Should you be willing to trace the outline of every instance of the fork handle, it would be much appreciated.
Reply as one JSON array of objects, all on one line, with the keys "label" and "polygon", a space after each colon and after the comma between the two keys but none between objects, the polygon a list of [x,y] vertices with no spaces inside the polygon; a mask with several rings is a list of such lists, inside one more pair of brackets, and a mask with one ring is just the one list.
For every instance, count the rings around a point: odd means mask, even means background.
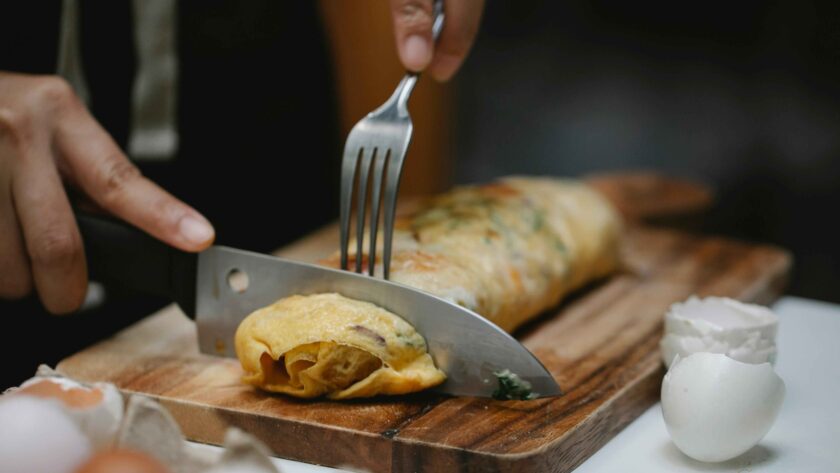
[{"label": "fork handle", "polygon": [[436,44],[438,40],[442,31],[445,17],[443,0],[435,0],[433,7],[433,12],[434,16],[432,32],[433,34],[433,40]]}]

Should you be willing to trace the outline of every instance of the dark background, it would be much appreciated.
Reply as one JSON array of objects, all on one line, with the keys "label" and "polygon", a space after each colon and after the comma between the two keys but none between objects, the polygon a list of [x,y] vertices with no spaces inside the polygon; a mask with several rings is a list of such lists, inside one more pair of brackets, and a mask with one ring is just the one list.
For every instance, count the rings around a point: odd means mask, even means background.
[{"label": "dark background", "polygon": [[484,181],[500,175],[521,173],[571,175],[626,169],[651,169],[705,183],[716,190],[717,204],[701,223],[701,230],[780,245],[793,251],[795,263],[789,293],[839,303],[838,280],[840,230],[835,220],[840,206],[840,11],[840,2],[767,1],[675,3],[565,0],[548,2],[488,2],[478,41],[458,77],[455,175],[458,182]]}]

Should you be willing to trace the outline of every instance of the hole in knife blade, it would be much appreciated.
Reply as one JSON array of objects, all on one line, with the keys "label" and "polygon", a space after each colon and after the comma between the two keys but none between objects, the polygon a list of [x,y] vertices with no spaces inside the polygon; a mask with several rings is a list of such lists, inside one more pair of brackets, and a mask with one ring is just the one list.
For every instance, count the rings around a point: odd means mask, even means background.
[{"label": "hole in knife blade", "polygon": [[228,272],[227,278],[227,282],[230,289],[237,293],[243,293],[247,290],[249,283],[249,278],[246,272],[237,269],[233,269]]}]

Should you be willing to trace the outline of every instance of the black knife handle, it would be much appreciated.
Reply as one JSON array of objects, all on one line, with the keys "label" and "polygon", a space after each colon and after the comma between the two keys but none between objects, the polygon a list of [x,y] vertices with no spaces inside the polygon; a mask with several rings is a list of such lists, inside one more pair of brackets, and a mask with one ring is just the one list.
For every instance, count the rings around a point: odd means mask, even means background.
[{"label": "black knife handle", "polygon": [[178,304],[184,313],[195,319],[195,308],[197,255],[175,249],[137,229],[116,220],[77,212],[76,217],[80,232],[83,240],[90,279],[114,286],[147,294],[166,297]]}]

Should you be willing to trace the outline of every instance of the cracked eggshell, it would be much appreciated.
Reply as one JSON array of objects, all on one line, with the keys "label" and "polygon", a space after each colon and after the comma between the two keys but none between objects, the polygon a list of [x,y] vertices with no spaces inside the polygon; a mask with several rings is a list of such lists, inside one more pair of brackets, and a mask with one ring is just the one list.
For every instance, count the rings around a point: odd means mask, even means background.
[{"label": "cracked eggshell", "polygon": [[95,449],[105,448],[111,446],[123,416],[123,399],[117,388],[113,385],[108,383],[96,383],[87,385],[68,378],[54,376],[37,376],[26,381],[18,388],[11,391],[11,395],[24,395],[41,398],[57,400],[59,405],[69,417],[89,439]]},{"label": "cracked eggshell", "polygon": [[697,460],[708,462],[724,461],[742,454],[758,443],[771,428],[779,412],[785,393],[785,385],[769,363],[755,364],[741,363],[722,354],[706,353],[696,353],[684,358],[677,358],[664,378],[661,393],[662,411],[668,431],[674,443],[683,453]]},{"label": "cracked eggshell", "polygon": [[703,299],[692,297],[685,302],[672,305],[665,317],[665,334],[660,343],[661,353],[666,366],[670,366],[674,357],[678,355],[683,358],[693,353],[706,352],[726,354],[731,358],[748,363],[774,363],[777,352],[775,339],[778,328],[778,318],[772,311],[765,307],[720,297],[707,297]]}]

